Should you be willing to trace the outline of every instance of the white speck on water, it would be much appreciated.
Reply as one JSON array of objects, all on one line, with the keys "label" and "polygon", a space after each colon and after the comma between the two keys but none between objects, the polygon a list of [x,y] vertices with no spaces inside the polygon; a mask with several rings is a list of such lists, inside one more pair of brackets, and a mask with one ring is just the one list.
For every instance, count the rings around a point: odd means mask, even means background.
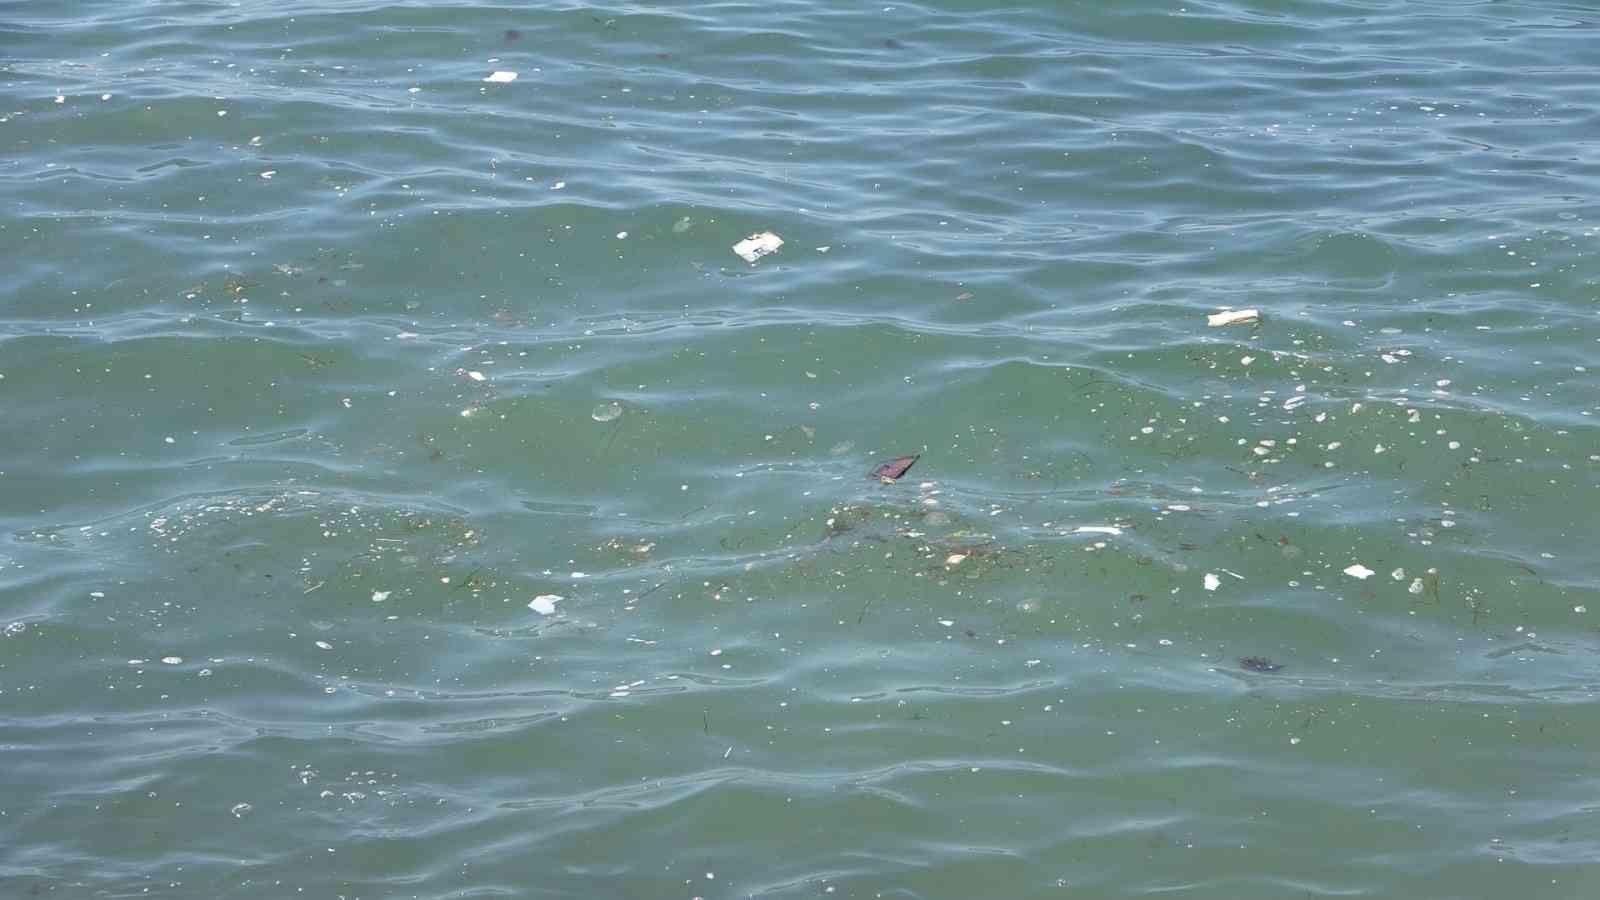
[{"label": "white speck on water", "polygon": [[326,651],[330,651],[334,648],[332,644],[323,640],[316,640],[315,644],[318,648]]},{"label": "white speck on water", "polygon": [[613,401],[595,406],[591,413],[591,417],[594,421],[603,423],[615,420],[623,414],[623,408],[620,403]]},{"label": "white speck on water", "polygon": [[1255,361],[1255,357],[1247,355],[1241,357],[1239,361],[1242,366],[1249,366]]},{"label": "white speck on water", "polygon": [[556,181],[549,189],[555,191],[563,190],[568,184],[564,181]]},{"label": "white speck on water", "polygon": [[1203,586],[1206,591],[1216,591],[1220,586],[1220,577],[1213,573],[1205,573],[1203,580]]},{"label": "white speck on water", "polygon": [[617,240],[625,240],[628,236],[628,231],[619,231],[616,235]]},{"label": "white speck on water", "polygon": [[265,180],[271,180],[276,173],[276,170],[265,170],[259,173],[259,177]]},{"label": "white speck on water", "polygon": [[480,382],[485,381],[486,377],[482,372],[473,370],[474,371],[467,371],[466,375],[469,379]]},{"label": "white speck on water", "polygon": [[162,663],[170,665],[180,665],[183,661],[182,657],[176,656],[167,656],[162,658]]},{"label": "white speck on water", "polygon": [[515,81],[518,77],[518,73],[511,71],[506,71],[502,70],[493,72],[482,80],[485,82],[496,83],[509,83]]},{"label": "white speck on water", "polygon": [[371,594],[371,602],[377,603],[386,601],[391,595],[393,591],[382,591],[374,590]]},{"label": "white speck on water", "polygon": [[26,623],[20,622],[13,622],[6,625],[3,631],[4,636],[9,637],[19,636],[25,632],[27,627]]},{"label": "white speck on water", "polygon": [[1074,534],[1099,534],[1115,536],[1120,536],[1123,532],[1121,528],[1117,526],[1107,525],[1090,525],[1088,526],[1079,526],[1074,529]]},{"label": "white speck on water", "polygon": [[716,657],[722,655],[724,651],[720,648],[710,650],[710,656]]},{"label": "white speck on water", "polygon": [[1359,563],[1355,563],[1343,569],[1344,573],[1359,580],[1364,580],[1374,574],[1373,570]]},{"label": "white speck on water", "polygon": [[945,619],[940,619],[936,621],[943,626],[947,628],[953,627],[955,623],[953,620]]},{"label": "white speck on water", "polygon": [[1575,605],[1573,608],[1573,612],[1579,614],[1583,614],[1587,612],[1587,607],[1584,605]]},{"label": "white speck on water", "polygon": [[553,615],[556,609],[556,604],[566,599],[559,595],[549,594],[537,595],[528,605],[528,608],[542,615]]},{"label": "white speck on water", "polygon": [[587,573],[580,571],[574,571],[570,573],[570,577],[574,579],[583,579],[588,577]]},{"label": "white speck on water", "polygon": [[1406,573],[1403,568],[1396,568],[1391,573],[1392,578],[1397,581],[1401,581],[1405,579]]},{"label": "white speck on water", "polygon": [[168,444],[176,444],[175,438],[171,436],[164,437],[164,442]]}]

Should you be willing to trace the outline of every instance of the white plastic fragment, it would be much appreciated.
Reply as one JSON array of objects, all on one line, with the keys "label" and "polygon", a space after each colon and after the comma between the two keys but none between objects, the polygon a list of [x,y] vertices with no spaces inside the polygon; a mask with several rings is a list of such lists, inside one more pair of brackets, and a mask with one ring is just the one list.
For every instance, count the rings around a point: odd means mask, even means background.
[{"label": "white plastic fragment", "polygon": [[1090,526],[1079,526],[1074,529],[1073,534],[1099,534],[1115,536],[1120,536],[1123,532],[1121,528],[1117,526],[1105,525],[1092,525]]},{"label": "white plastic fragment", "polygon": [[511,71],[505,71],[495,71],[483,79],[484,82],[499,83],[507,83],[515,81],[518,77],[518,73]]},{"label": "white plastic fragment", "polygon": [[1208,314],[1207,323],[1209,327],[1219,327],[1236,324],[1251,324],[1259,322],[1261,317],[1259,310],[1252,309],[1226,310],[1213,314]]},{"label": "white plastic fragment", "polygon": [[1359,580],[1364,580],[1374,574],[1373,570],[1361,564],[1357,563],[1343,569],[1344,573]]},{"label": "white plastic fragment", "polygon": [[958,565],[964,561],[969,555],[961,553],[953,553],[948,555],[944,563],[946,567],[953,567]]},{"label": "white plastic fragment", "polygon": [[773,232],[761,232],[753,234],[733,245],[732,249],[735,254],[752,264],[764,256],[774,252],[782,246],[784,242],[782,238]]},{"label": "white plastic fragment", "polygon": [[1203,581],[1205,590],[1210,591],[1215,591],[1220,587],[1220,577],[1213,573],[1205,573]]},{"label": "white plastic fragment", "polygon": [[537,596],[528,604],[529,608],[542,615],[551,615],[555,612],[556,604],[565,598],[558,595],[546,594]]},{"label": "white plastic fragment", "polygon": [[382,602],[386,601],[393,591],[382,591],[374,590],[371,595],[371,602]]}]

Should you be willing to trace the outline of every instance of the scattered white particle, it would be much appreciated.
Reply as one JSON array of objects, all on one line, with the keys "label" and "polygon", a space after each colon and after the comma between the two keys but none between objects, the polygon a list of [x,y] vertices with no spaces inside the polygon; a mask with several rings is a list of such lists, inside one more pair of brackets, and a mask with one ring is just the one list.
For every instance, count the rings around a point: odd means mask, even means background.
[{"label": "scattered white particle", "polygon": [[1220,586],[1220,577],[1213,573],[1205,573],[1203,580],[1203,585],[1205,590],[1210,591],[1216,591]]},{"label": "scattered white particle", "polygon": [[1359,580],[1363,580],[1374,574],[1374,571],[1359,563],[1355,563],[1343,569],[1344,573]]},{"label": "scattered white particle", "polygon": [[551,615],[555,612],[557,603],[565,599],[561,595],[545,594],[536,596],[528,605],[529,608],[542,615]]}]

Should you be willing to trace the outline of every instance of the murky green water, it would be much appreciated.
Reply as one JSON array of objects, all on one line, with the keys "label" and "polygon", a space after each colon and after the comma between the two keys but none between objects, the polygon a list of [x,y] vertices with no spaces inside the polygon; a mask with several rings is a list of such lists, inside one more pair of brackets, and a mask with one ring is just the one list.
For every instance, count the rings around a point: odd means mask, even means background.
[{"label": "murky green water", "polygon": [[[0,13],[0,629],[0,894],[7,897],[331,898],[1600,897],[1599,654],[1597,343],[1600,339],[1600,99],[1593,9],[1556,3],[845,3],[536,5],[31,1]],[[751,265],[731,248],[765,230],[784,244]],[[921,455],[896,484],[867,477],[881,461]],[[1260,322],[1208,327],[1222,307],[1258,309]]]}]

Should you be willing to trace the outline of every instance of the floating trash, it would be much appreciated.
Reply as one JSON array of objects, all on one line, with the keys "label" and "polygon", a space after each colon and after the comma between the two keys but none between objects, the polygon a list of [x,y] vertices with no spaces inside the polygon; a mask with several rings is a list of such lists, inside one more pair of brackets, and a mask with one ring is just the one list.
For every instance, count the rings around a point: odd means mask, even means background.
[{"label": "floating trash", "polygon": [[1252,324],[1260,322],[1261,314],[1257,309],[1240,309],[1238,310],[1227,310],[1208,315],[1207,324],[1211,327],[1219,327],[1237,324]]},{"label": "floating trash", "polygon": [[1248,656],[1238,659],[1239,666],[1247,670],[1262,673],[1274,673],[1282,670],[1282,665],[1268,658],[1259,656]]},{"label": "floating trash", "polygon": [[612,421],[620,417],[624,411],[621,403],[613,401],[597,405],[591,412],[591,417],[594,421],[603,423]]},{"label": "floating trash", "polygon": [[565,599],[561,595],[546,594],[537,596],[527,605],[530,609],[542,615],[553,615],[556,610],[556,604]]},{"label": "floating trash", "polygon": [[1374,570],[1358,563],[1350,566],[1344,569],[1344,573],[1359,580],[1364,580],[1374,574]]},{"label": "floating trash", "polygon": [[495,71],[483,79],[484,82],[499,83],[507,83],[515,81],[518,77],[518,73],[511,71]]},{"label": "floating trash", "polygon": [[736,243],[732,248],[733,252],[752,264],[761,258],[778,250],[784,243],[783,239],[774,233],[770,232],[761,232],[752,235]]},{"label": "floating trash", "polygon": [[1220,577],[1213,573],[1205,573],[1203,580],[1203,586],[1206,591],[1216,591],[1220,586]]},{"label": "floating trash", "polygon": [[874,468],[870,474],[886,483],[892,483],[906,474],[919,459],[920,454],[898,457],[883,463]]}]

